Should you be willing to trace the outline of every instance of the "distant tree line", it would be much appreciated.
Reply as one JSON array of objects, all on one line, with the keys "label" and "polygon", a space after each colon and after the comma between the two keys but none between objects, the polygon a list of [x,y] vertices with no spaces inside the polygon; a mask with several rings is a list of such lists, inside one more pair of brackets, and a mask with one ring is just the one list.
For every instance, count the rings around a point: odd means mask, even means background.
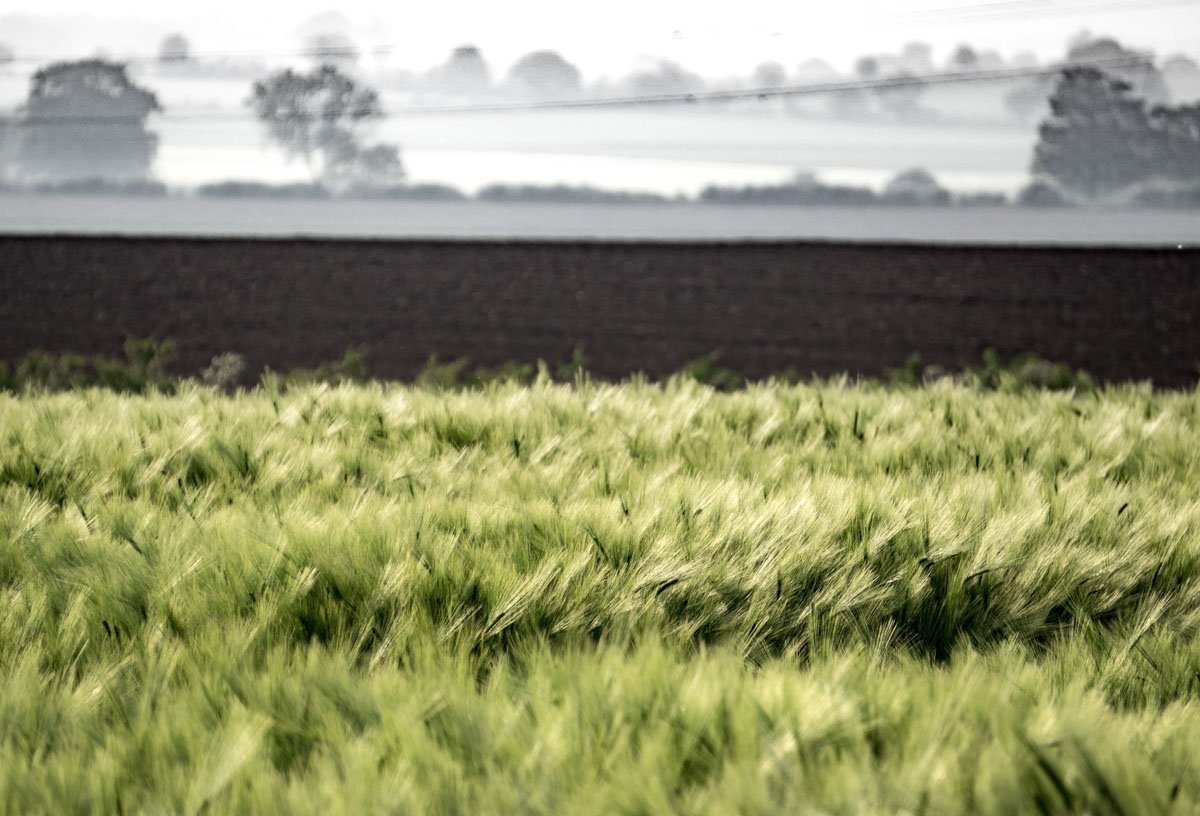
[{"label": "distant tree line", "polygon": [[[1129,49],[1112,39],[1080,37],[1072,44],[1059,70],[1038,76],[1008,95],[1030,111],[1046,108],[1031,169],[1036,180],[1019,198],[1020,203],[1043,204],[1104,200],[1193,204],[1200,196],[1200,104],[1169,105],[1173,88],[1192,77],[1200,95],[1200,70],[1187,58],[1172,58],[1159,68],[1150,54]],[[32,76],[28,97],[11,118],[0,120],[0,182],[37,189],[82,192],[162,193],[152,174],[159,139],[149,125],[162,108],[154,92],[133,82],[124,64],[101,58],[47,65]],[[305,53],[315,63],[310,70],[278,69],[253,83],[247,103],[263,126],[270,141],[309,168],[312,183],[280,187],[240,181],[205,186],[202,195],[343,195],[450,200],[466,196],[439,185],[407,186],[398,146],[368,139],[384,114],[378,92],[364,83],[352,67],[362,54],[345,33],[316,31],[306,38]],[[902,120],[926,117],[921,101],[928,88],[923,76],[939,70],[969,73],[1006,65],[998,54],[960,45],[943,67],[934,64],[929,46],[911,42],[898,54],[872,54],[856,61],[855,76],[881,84],[830,94],[830,105],[843,116],[884,114]],[[944,204],[997,203],[996,196],[953,196],[922,170],[898,175],[881,194],[864,188],[823,185],[808,177],[777,186],[707,188],[699,200],[724,202],[865,204],[874,203]],[[529,98],[570,100],[585,93],[580,70],[555,51],[531,52],[514,63],[503,83],[508,92]],[[667,197],[564,186],[551,187],[495,185],[476,197],[496,201],[649,202]],[[480,49],[467,45],[454,49],[446,63],[429,73],[429,83],[451,93],[481,93],[496,87]],[[705,80],[674,63],[664,62],[628,77],[615,91],[644,96],[691,94],[705,89]],[[163,39],[156,59],[164,67],[191,65],[197,60],[187,39],[177,33]],[[763,63],[752,78],[763,88],[780,87],[797,78],[777,63]],[[832,78],[832,69],[810,61],[801,71]],[[12,53],[0,47],[0,64]]]},{"label": "distant tree line", "polygon": [[1004,195],[997,193],[969,193],[956,195],[941,186],[933,174],[922,168],[913,168],[896,174],[879,193],[867,187],[823,184],[810,174],[800,173],[790,183],[778,185],[758,185],[738,187],[709,186],[703,190],[697,200],[702,203],[721,204],[846,206],[1002,206],[1009,203]]}]

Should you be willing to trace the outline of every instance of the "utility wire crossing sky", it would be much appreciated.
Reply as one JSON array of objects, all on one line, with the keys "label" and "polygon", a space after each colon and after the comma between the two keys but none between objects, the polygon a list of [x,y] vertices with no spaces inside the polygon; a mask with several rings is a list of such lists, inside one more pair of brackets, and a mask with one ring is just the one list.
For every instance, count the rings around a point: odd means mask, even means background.
[{"label": "utility wire crossing sky", "polygon": [[[600,108],[761,99],[780,97],[818,95],[858,90],[881,90],[919,85],[967,84],[1056,75],[1061,69],[1054,67],[944,73],[919,77],[902,76],[878,79],[700,92],[535,101],[506,103],[458,105],[413,106],[395,110],[384,111],[382,115],[401,116],[411,115]],[[18,125],[65,125],[114,123],[130,119],[129,115],[60,115],[24,117]],[[191,121],[237,121],[254,118],[251,113],[205,111],[162,114],[162,118]],[[1103,68],[1137,67],[1141,60],[1119,59],[1089,61],[1090,65]]]}]

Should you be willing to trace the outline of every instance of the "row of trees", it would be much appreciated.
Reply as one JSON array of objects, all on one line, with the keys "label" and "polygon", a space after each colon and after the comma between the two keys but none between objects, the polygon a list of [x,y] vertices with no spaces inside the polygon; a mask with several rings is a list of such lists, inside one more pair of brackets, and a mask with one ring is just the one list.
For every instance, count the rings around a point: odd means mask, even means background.
[{"label": "row of trees", "polygon": [[[910,42],[897,53],[870,54],[857,60],[849,78],[820,60],[812,60],[789,72],[780,62],[762,62],[749,77],[715,84],[676,63],[665,61],[606,86],[591,90],[633,94],[693,93],[708,89],[749,86],[766,88],[854,79],[879,85],[870,89],[847,89],[827,96],[827,110],[837,116],[863,118],[880,115],[904,120],[928,117],[931,112],[923,106],[930,85],[927,79],[949,72],[959,74],[1007,69],[1034,69],[1039,65],[1033,53],[1018,54],[1007,61],[997,52],[959,45],[941,65],[934,61],[930,45]],[[445,63],[425,74],[426,86],[449,93],[475,95],[501,88],[548,98],[567,98],[585,91],[579,70],[555,51],[534,52],[520,59],[500,82],[495,79],[480,49],[468,45],[455,49]],[[1080,35],[1070,45],[1058,69],[1082,65],[1102,65],[1133,84],[1137,92],[1153,103],[1200,96],[1200,65],[1179,54],[1157,65],[1152,54],[1128,48],[1113,39]],[[1033,124],[1048,112],[1047,102],[1055,84],[1054,72],[1011,82],[1003,92],[1004,107],[1020,122]]]},{"label": "row of trees", "polygon": [[[866,82],[886,81],[880,88],[847,90],[825,97],[825,111],[840,117],[860,119],[881,116],[900,119],[928,119],[940,113],[925,106],[929,88],[926,78],[946,73],[968,73],[1010,68],[1037,68],[1037,59],[1032,53],[1020,53],[1007,60],[997,52],[960,45],[944,61],[936,62],[930,45],[914,41],[894,53],[874,53],[858,58],[849,77],[821,60],[811,60],[790,71],[778,62],[763,62],[749,76],[712,82],[668,60],[618,80],[585,86],[580,69],[554,50],[535,51],[522,57],[504,75],[496,77],[480,49],[468,44],[455,49],[444,62],[421,75],[401,75],[375,70],[374,81],[411,91],[427,91],[472,96],[500,93],[543,99],[569,99],[587,93],[652,95],[749,86],[767,87],[857,79]],[[1132,83],[1139,95],[1157,104],[1200,97],[1200,66],[1180,54],[1157,64],[1151,53],[1131,49],[1111,38],[1096,38],[1084,33],[1073,40],[1058,67],[1097,65]],[[363,54],[346,28],[348,21],[335,14],[316,21],[304,40],[301,52],[317,65],[331,65],[349,74],[361,74],[359,63]],[[1053,74],[1045,74],[999,86],[1008,114],[1025,124],[1033,124],[1047,114],[1047,101],[1054,84]],[[173,33],[161,40],[156,59],[162,70],[187,72],[199,76],[233,70],[226,56],[215,60],[198,57],[185,36]],[[262,75],[267,69],[247,63],[241,66],[241,74]],[[953,101],[944,96],[939,103],[946,110],[953,111]],[[806,103],[779,102],[783,105],[811,110]],[[0,44],[0,63],[6,49]]]},{"label": "row of trees", "polygon": [[[0,123],[0,177],[32,184],[96,178],[126,183],[148,180],[159,142],[148,127],[151,115],[163,110],[154,92],[134,84],[123,64],[98,59],[53,64],[34,73],[28,97],[13,120]],[[384,117],[378,94],[329,63],[305,73],[286,68],[254,83],[248,103],[271,139],[291,156],[301,158],[315,178],[334,189],[368,183],[380,185],[397,184],[404,176],[397,146],[365,143],[368,126]]]},{"label": "row of trees", "polygon": [[[1200,185],[1200,104],[1173,107],[1156,102],[1166,96],[1147,67],[1133,60],[1120,63],[1121,76],[1086,64],[1064,69],[1049,95],[1050,116],[1041,124],[1032,171],[1075,197],[1097,200],[1119,196],[1144,185]],[[100,177],[122,181],[139,181],[149,177],[158,139],[148,128],[149,117],[162,109],[154,93],[133,83],[122,64],[95,59],[51,65],[33,75],[29,96],[16,118],[0,129],[0,169],[4,176],[35,182]],[[328,62],[306,73],[286,68],[254,83],[248,103],[271,139],[291,156],[302,159],[314,177],[333,190],[365,185],[396,185],[404,176],[397,146],[365,141],[370,126],[384,116],[378,93]],[[562,92],[578,75],[563,74],[558,63],[537,60],[531,75],[558,86],[544,86],[547,92]]]},{"label": "row of trees", "polygon": [[[496,77],[480,49],[467,44],[453,50],[446,61],[411,81],[416,88],[462,95],[481,95],[502,90],[540,98],[568,98],[588,91],[638,94],[685,93],[732,85],[766,87],[852,79],[868,81],[891,80],[894,85],[871,91],[848,90],[829,97],[827,108],[834,115],[862,118],[879,114],[904,119],[929,116],[921,104],[929,87],[923,78],[930,76],[1038,67],[1037,57],[1029,51],[1005,59],[999,52],[960,44],[941,62],[935,61],[931,45],[913,41],[894,53],[872,53],[856,60],[849,78],[821,60],[811,60],[791,72],[779,62],[763,62],[747,77],[714,83],[668,60],[614,82],[585,88],[580,70],[556,51],[535,51],[519,59],[503,77]],[[1159,67],[1150,53],[1130,49],[1111,38],[1097,38],[1084,33],[1073,39],[1060,66],[1118,64],[1112,71],[1133,84],[1141,95],[1155,103],[1200,96],[1200,66],[1181,54],[1167,59]],[[1054,78],[1033,77],[1013,82],[1003,93],[1005,106],[1014,119],[1031,124],[1045,114]],[[363,56],[351,37],[344,32],[328,31],[308,35],[301,52],[309,58],[350,71]],[[161,41],[158,62],[166,66],[196,65],[189,44],[183,35],[173,34]]]},{"label": "row of trees", "polygon": [[[586,90],[581,70],[555,50],[538,50],[525,54],[513,64],[503,78],[495,77],[481,50],[473,45],[464,45],[452,50],[445,62],[428,71],[423,78],[422,88],[457,95],[481,96],[501,89],[522,96],[545,99],[569,99],[583,94]],[[632,93],[664,93],[701,90],[705,84],[703,79],[674,63],[664,61],[653,69],[635,73],[620,84],[620,89]],[[318,65],[331,65],[347,73],[354,73],[361,54],[349,37],[337,34],[320,34],[309,37],[301,53]],[[165,38],[159,49],[158,64],[174,69],[195,64],[187,40],[176,34]]]}]

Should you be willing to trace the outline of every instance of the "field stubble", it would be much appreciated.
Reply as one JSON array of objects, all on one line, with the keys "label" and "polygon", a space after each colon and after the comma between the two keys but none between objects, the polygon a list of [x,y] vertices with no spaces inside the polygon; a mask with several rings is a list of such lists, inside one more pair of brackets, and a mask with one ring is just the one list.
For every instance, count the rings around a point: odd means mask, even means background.
[{"label": "field stubble", "polygon": [[1200,805],[1200,394],[1125,387],[1091,393],[982,393],[946,382],[914,389],[852,384],[759,385],[725,395],[693,382],[595,384],[494,385],[466,392],[379,385],[256,390],[227,396],[189,384],[174,395],[122,396],[100,391],[0,397],[0,808],[9,812],[100,812],[810,813],[1190,813]]}]

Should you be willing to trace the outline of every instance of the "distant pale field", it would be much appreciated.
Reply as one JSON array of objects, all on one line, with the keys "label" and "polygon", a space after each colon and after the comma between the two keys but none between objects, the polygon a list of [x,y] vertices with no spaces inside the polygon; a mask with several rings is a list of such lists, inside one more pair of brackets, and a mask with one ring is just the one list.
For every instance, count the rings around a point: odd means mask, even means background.
[{"label": "distant pale field", "polygon": [[347,200],[214,199],[0,194],[0,234],[20,232],[151,235],[261,236],[314,236],[360,238],[519,238],[536,239],[767,240],[906,241],[964,244],[981,243],[1159,246],[1173,248],[1200,244],[1200,220],[1194,211],[1049,210],[1009,207],[1000,208],[768,206],[687,204],[615,205]]},{"label": "distant pale field", "polygon": [[694,383],[598,385],[582,381],[457,393],[381,385],[258,390],[229,397],[186,384],[178,394],[134,397],[94,391],[0,399],[0,812],[370,813],[1197,813],[1200,796],[1200,394],[1128,387],[1096,393],[980,392],[946,383],[912,390],[848,384],[760,385],[726,396]]}]

